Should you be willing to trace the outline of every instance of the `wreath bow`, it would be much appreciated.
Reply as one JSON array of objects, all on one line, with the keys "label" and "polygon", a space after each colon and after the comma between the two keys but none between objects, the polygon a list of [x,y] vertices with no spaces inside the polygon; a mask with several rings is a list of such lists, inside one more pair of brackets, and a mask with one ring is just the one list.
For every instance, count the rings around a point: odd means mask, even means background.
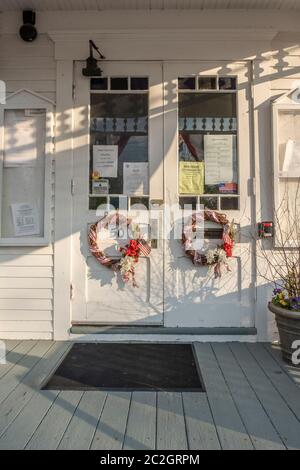
[{"label": "wreath bow", "polygon": [[[182,242],[187,256],[191,258],[193,264],[205,266],[206,265],[213,267],[215,278],[221,277],[222,273],[222,266],[225,266],[227,271],[231,271],[230,267],[226,259],[233,256],[234,237],[235,233],[234,224],[229,222],[225,214],[210,210],[205,210],[202,212],[193,213],[184,227],[182,235]],[[203,252],[194,248],[194,234],[197,233],[199,222],[209,221],[217,223],[223,227],[222,240],[223,244],[212,250],[208,250],[207,253],[203,253]]]},{"label": "wreath bow", "polygon": [[[89,248],[91,252],[101,265],[111,268],[115,271],[119,271],[124,282],[127,283],[131,280],[134,287],[138,287],[135,275],[135,268],[141,256],[149,256],[151,251],[151,247],[141,236],[140,228],[137,224],[133,225],[132,220],[118,213],[106,216],[90,226],[88,234],[88,240]],[[133,234],[134,238],[130,239],[128,243],[124,247],[120,247],[121,258],[115,259],[108,257],[100,248],[98,242],[98,233],[102,230],[106,230],[110,227],[119,228],[123,227]]]}]

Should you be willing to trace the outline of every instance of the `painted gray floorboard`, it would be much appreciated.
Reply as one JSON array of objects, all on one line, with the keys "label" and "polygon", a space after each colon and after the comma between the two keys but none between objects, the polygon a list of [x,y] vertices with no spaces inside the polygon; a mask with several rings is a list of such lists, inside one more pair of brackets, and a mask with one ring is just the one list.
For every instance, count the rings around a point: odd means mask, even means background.
[{"label": "painted gray floorboard", "polygon": [[121,450],[123,446],[124,437],[126,429],[128,415],[131,396],[131,392],[110,392],[107,396],[102,413],[94,437],[91,447],[92,449],[103,450]]},{"label": "painted gray floorboard", "polygon": [[186,450],[188,447],[185,422],[183,410],[182,397],[181,393],[175,392],[157,392],[157,449],[162,450]]},{"label": "painted gray floorboard", "polygon": [[253,445],[248,435],[247,431],[234,402],[230,391],[225,381],[222,373],[210,344],[204,343],[195,343],[195,350],[206,388],[210,406],[214,419],[221,445],[223,449],[253,449]]},{"label": "painted gray floorboard", "polygon": [[74,413],[83,393],[82,391],[61,391],[46,415],[36,430],[26,447],[26,449],[37,450],[35,449],[46,450],[55,450],[58,446]]},{"label": "painted gray floorboard", "polygon": [[127,450],[150,450],[155,449],[156,441],[156,393],[151,391],[137,391],[132,393],[132,398],[130,406],[126,432],[123,449]]},{"label": "painted gray floorboard", "polygon": [[274,345],[267,343],[265,345],[264,343],[264,348],[271,354],[273,358],[285,372],[293,381],[300,389],[300,366],[296,367],[284,361],[282,357],[279,345]]},{"label": "painted gray floorboard", "polygon": [[[22,342],[21,340],[1,340],[1,341],[4,345],[4,349],[3,351],[1,346],[0,351],[0,361],[1,361],[6,358],[7,358],[8,353],[9,353],[14,350],[16,346]],[[0,364],[0,371],[3,365],[4,364]]]},{"label": "painted gray floorboard", "polygon": [[[285,445],[291,449],[300,447],[300,423],[296,416],[300,399],[300,388],[295,386],[289,372],[290,366],[282,362],[278,350],[274,351],[272,346],[264,344],[197,344],[195,348],[208,393],[190,392],[179,393],[149,392],[116,392],[107,394],[101,391],[75,392],[40,390],[41,385],[57,367],[70,348],[72,343],[62,342],[39,341],[0,380],[0,386],[17,378],[21,380],[0,405],[0,449],[20,449],[28,447],[39,448],[86,449],[90,446],[99,449],[150,449],[157,447],[163,450],[221,448],[245,449],[251,447],[251,438],[256,448],[264,448],[263,441],[268,439],[267,449],[271,440],[266,422],[263,417],[262,408]],[[21,343],[32,345],[31,341],[15,342],[11,341],[8,346],[12,352]],[[18,367],[28,365],[26,374]],[[24,362],[26,355],[29,362]]]},{"label": "painted gray floorboard", "polygon": [[247,346],[250,352],[263,369],[265,373],[272,383],[275,388],[276,388],[290,408],[294,412],[300,423],[300,411],[299,388],[285,372],[281,368],[278,364],[272,357],[264,348],[262,344],[256,344],[254,349],[251,345]]},{"label": "painted gray floorboard", "polygon": [[246,345],[241,343],[233,343],[230,347],[237,361],[240,365],[252,387],[267,413],[278,433],[288,449],[300,449],[300,423],[285,402],[273,385],[260,366],[249,351]]},{"label": "painted gray floorboard", "polygon": [[29,354],[31,349],[37,344],[37,341],[23,341],[18,344],[13,350],[7,353],[6,360],[6,364],[0,366],[0,377],[1,383],[8,378],[8,373],[18,373],[18,369],[15,368],[16,365]]},{"label": "painted gray floorboard", "polygon": [[93,437],[98,424],[99,418],[103,409],[106,397],[106,393],[101,391],[85,391],[79,403],[77,408],[70,422],[58,447],[59,449],[66,450],[87,450],[90,448]]},{"label": "painted gray floorboard", "polygon": [[285,450],[286,448],[250,385],[227,344],[218,343],[212,345],[215,354],[233,398],[241,416],[244,424],[256,450]]},{"label": "painted gray floorboard", "polygon": [[27,405],[25,406],[0,439],[0,449],[8,449],[13,450],[24,449],[51,406],[57,397],[59,393],[58,391],[50,391],[41,391],[33,396]]},{"label": "painted gray floorboard", "polygon": [[43,354],[45,347],[50,348],[51,344],[44,342],[29,342],[31,348],[27,352],[14,367],[10,369],[6,375],[0,380],[0,403],[2,403],[7,397],[19,384],[26,376],[34,365],[40,361],[41,354]]},{"label": "painted gray floorboard", "polygon": [[189,450],[219,450],[221,448],[217,433],[209,406],[206,394],[197,392],[185,392],[182,394],[183,398],[184,413],[186,424],[188,443]]},{"label": "painted gray floorboard", "polygon": [[34,395],[38,395],[41,382],[46,379],[60,360],[62,356],[70,347],[70,343],[59,343],[45,342],[41,341],[39,354],[41,358],[39,362],[32,368],[24,379],[15,389],[3,402],[0,407],[0,437],[10,424]]}]

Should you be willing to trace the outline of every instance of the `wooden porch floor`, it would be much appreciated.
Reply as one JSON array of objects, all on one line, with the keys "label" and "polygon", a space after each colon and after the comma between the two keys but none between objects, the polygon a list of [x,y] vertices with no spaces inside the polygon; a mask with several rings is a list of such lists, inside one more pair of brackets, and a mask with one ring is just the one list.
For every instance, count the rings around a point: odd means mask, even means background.
[{"label": "wooden porch floor", "polygon": [[196,343],[195,347],[207,393],[125,392],[108,393],[97,391],[41,391],[40,386],[53,370],[70,347],[70,343],[40,341],[7,341],[7,365],[0,365],[0,449],[144,449],[178,450],[227,449],[300,449],[300,370],[284,365],[276,347],[266,344],[217,343],[213,344]]}]

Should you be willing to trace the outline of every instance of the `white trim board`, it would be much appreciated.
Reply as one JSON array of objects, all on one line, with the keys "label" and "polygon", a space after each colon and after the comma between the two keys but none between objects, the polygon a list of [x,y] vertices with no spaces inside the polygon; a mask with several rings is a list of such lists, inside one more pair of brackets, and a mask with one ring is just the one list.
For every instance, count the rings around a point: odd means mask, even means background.
[{"label": "white trim board", "polygon": [[235,60],[255,57],[263,45],[264,50],[267,43],[270,46],[278,31],[274,29],[189,29],[149,29],[145,30],[135,29],[100,29],[48,31],[48,35],[55,44],[55,59],[60,60],[86,60],[89,50],[87,42],[91,39],[98,44],[104,55],[111,60],[151,60],[164,60],[181,57],[195,58],[200,57],[204,60],[215,59],[219,60],[226,55],[227,60]]},{"label": "white trim board", "polygon": [[92,37],[100,41],[108,41],[129,40],[134,42],[138,39],[143,41],[153,40],[157,41],[168,40],[174,40],[178,41],[187,40],[222,40],[220,41],[241,39],[244,41],[252,40],[257,41],[266,40],[270,41],[275,37],[278,31],[274,29],[246,29],[213,29],[209,28],[205,29],[134,29],[110,29],[68,30],[53,30],[48,32],[51,39],[55,42],[70,42],[75,43],[88,41]]}]

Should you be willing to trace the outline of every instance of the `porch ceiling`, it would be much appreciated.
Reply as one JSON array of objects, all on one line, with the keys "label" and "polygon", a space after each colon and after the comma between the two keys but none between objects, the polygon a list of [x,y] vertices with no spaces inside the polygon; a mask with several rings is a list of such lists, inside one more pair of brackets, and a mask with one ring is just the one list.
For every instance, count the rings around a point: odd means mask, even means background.
[{"label": "porch ceiling", "polygon": [[0,0],[0,12],[14,10],[19,10],[31,8],[42,11],[69,10],[126,10],[139,9],[143,10],[160,9],[173,9],[178,10],[201,9],[268,9],[291,10],[300,10],[300,0]]}]

